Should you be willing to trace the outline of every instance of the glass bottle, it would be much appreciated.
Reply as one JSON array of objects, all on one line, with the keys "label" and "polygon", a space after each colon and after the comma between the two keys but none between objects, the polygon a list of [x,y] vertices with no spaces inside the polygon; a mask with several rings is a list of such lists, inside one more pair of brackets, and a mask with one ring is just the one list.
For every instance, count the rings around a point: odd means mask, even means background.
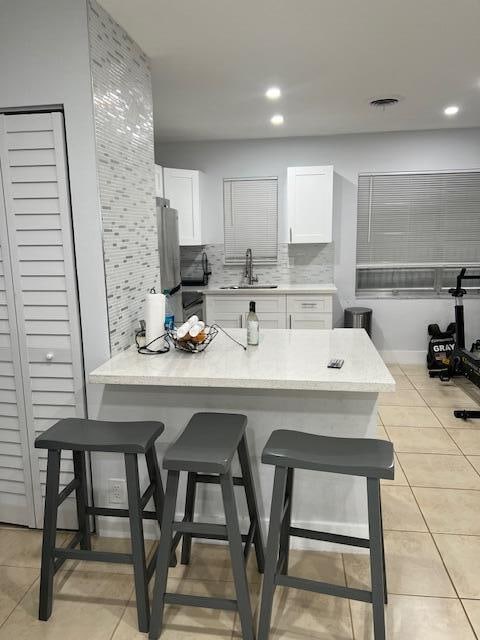
[{"label": "glass bottle", "polygon": [[256,313],[256,304],[254,301],[250,301],[249,312],[247,316],[247,344],[250,345],[255,346],[259,344],[259,321],[258,317]]},{"label": "glass bottle", "polygon": [[170,294],[168,289],[164,289],[163,292],[165,296],[165,329],[173,331],[175,327],[175,320],[173,308],[172,306]]}]

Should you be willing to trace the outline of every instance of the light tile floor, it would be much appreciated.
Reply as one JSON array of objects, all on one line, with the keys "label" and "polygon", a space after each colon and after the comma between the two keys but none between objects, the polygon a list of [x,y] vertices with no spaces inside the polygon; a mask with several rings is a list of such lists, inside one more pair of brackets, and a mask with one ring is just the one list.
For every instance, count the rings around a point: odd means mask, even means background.
[{"label": "light tile floor", "polygon": [[[464,422],[452,418],[452,409],[474,405],[459,387],[429,379],[423,367],[393,365],[391,369],[398,383],[396,393],[380,395],[378,437],[391,439],[396,449],[396,477],[382,486],[389,598],[387,613],[387,640],[480,640],[480,421]],[[41,532],[0,527],[0,640],[77,640],[141,640],[147,637],[137,631],[134,593],[131,570],[121,565],[67,562],[56,577],[54,611],[48,624],[37,621]],[[373,640],[371,607],[361,603],[292,590],[278,589],[273,610],[271,640]],[[194,544],[191,567],[179,566],[170,573],[169,590],[233,598],[232,578],[227,548],[218,545]],[[343,547],[337,554],[311,551],[292,551],[290,570],[292,574],[360,588],[370,588],[368,556],[352,553]],[[230,640],[241,637],[238,619],[233,613],[167,606],[163,640]],[[252,556],[248,571],[253,605],[257,613],[261,582]],[[95,540],[96,547],[120,552],[129,550],[128,540]],[[60,534],[59,543],[67,542],[68,534]]]}]

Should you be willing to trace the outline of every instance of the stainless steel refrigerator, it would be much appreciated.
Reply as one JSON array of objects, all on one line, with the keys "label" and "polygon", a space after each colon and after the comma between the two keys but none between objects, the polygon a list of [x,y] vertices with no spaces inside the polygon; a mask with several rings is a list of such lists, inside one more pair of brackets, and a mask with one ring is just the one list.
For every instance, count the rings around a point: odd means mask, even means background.
[{"label": "stainless steel refrigerator", "polygon": [[178,230],[178,214],[177,210],[170,208],[168,200],[161,198],[156,198],[156,208],[158,235],[158,242],[161,290],[167,290],[170,295],[170,301],[175,317],[175,323],[177,326],[183,323],[183,313],[181,284],[180,261],[179,233]]}]

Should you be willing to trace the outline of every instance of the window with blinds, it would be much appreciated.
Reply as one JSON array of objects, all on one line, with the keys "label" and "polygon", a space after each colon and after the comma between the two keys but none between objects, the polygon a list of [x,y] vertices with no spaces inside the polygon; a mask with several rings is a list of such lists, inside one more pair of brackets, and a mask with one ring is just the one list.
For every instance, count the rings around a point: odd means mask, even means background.
[{"label": "window with blinds", "polygon": [[427,295],[438,295],[446,292],[454,275],[464,266],[480,266],[480,170],[466,171],[369,174],[360,174],[358,186],[357,247],[357,293],[362,294],[382,293],[399,295],[411,292]]},{"label": "window with blinds", "polygon": [[233,264],[243,262],[245,258],[245,252],[249,247],[252,251],[254,262],[276,262],[278,250],[278,189],[276,176],[263,178],[224,179],[224,238],[225,264]]}]

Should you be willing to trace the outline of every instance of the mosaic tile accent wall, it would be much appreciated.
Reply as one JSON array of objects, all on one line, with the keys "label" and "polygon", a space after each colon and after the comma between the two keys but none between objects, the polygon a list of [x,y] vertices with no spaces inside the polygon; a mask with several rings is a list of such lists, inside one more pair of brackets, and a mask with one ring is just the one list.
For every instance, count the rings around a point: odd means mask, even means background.
[{"label": "mosaic tile accent wall", "polygon": [[[283,243],[278,246],[278,260],[276,265],[254,265],[254,274],[259,278],[259,283],[290,284],[318,284],[333,283],[334,267],[334,243],[315,245],[291,245]],[[207,253],[212,273],[208,284],[215,287],[242,283],[244,269],[242,265],[224,265],[224,244],[213,244],[202,247],[181,247],[181,260],[182,278],[194,278],[201,274],[201,258],[203,250]]]},{"label": "mosaic tile accent wall", "polygon": [[148,58],[122,28],[93,0],[89,0],[89,36],[94,105],[97,162],[101,204],[111,351],[113,355],[129,347],[134,342],[134,331],[143,315],[143,307],[146,293],[152,286],[159,287],[159,264],[155,212],[153,119],[150,66]]}]

